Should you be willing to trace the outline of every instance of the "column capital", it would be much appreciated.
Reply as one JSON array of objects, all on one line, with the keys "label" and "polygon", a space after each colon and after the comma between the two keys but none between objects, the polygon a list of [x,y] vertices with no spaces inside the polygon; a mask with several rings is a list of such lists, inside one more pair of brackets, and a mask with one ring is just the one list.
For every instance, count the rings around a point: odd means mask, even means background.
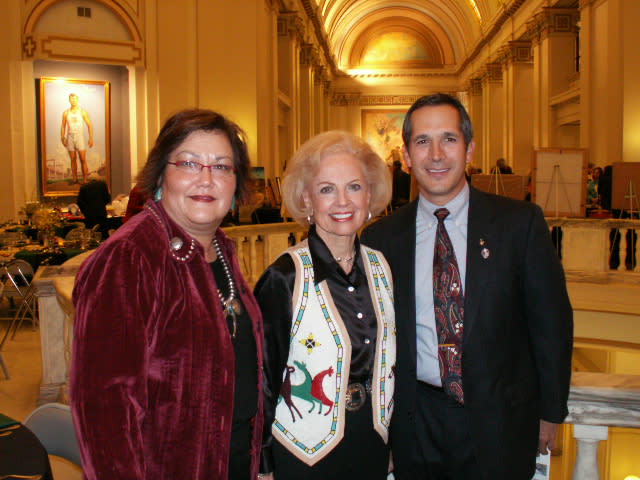
[{"label": "column capital", "polygon": [[517,41],[510,41],[500,49],[497,61],[498,60],[502,65],[521,64],[529,64],[533,62],[532,46],[532,42],[528,40],[519,40]]},{"label": "column capital", "polygon": [[320,65],[318,51],[314,44],[308,43],[302,43],[300,50],[300,63],[305,66],[313,66],[315,67]]},{"label": "column capital", "polygon": [[305,27],[304,18],[297,12],[286,12],[278,14],[277,23],[277,31],[279,36],[290,36],[300,42],[303,42],[305,37]]},{"label": "column capital", "polygon": [[466,89],[472,97],[473,96],[481,96],[482,94],[482,78],[478,77],[475,77],[470,79],[468,85]]},{"label": "column capital", "polygon": [[325,66],[319,64],[315,64],[313,65],[314,75],[314,85],[319,86],[323,84],[327,78],[327,70]]},{"label": "column capital", "polygon": [[325,96],[329,97],[331,93],[331,89],[332,83],[330,80],[326,79],[323,80],[323,85],[322,85]]},{"label": "column capital", "polygon": [[481,77],[484,82],[493,83],[502,83],[502,67],[501,63],[497,62],[490,62],[484,65],[481,75]]},{"label": "column capital", "polygon": [[536,14],[527,24],[527,32],[525,36],[538,43],[549,36],[573,34],[577,33],[578,26],[577,26],[580,16],[579,9],[547,7],[543,7],[542,11]]}]

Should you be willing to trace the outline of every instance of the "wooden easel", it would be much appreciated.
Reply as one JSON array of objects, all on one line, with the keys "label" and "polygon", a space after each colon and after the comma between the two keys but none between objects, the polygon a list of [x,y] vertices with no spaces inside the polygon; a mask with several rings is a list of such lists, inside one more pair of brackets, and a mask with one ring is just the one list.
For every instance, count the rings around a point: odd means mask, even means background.
[{"label": "wooden easel", "polygon": [[502,175],[498,166],[496,166],[493,173],[491,174],[491,178],[489,184],[489,191],[494,184],[495,179],[495,189],[494,193],[497,195],[504,195],[505,190],[501,175]]},{"label": "wooden easel", "polygon": [[[553,187],[555,194],[555,218],[559,217],[559,192],[561,180],[561,176],[562,176],[559,163],[553,166],[553,170],[550,182],[550,186],[547,192],[547,196],[544,205],[544,209],[546,210],[548,206],[550,194]],[[573,211],[568,193],[564,182],[562,182],[562,189],[567,201],[567,205],[569,206],[569,212]]]},{"label": "wooden easel", "polygon": [[[640,207],[637,196],[636,192],[637,190],[633,181],[629,179],[628,189],[625,195],[625,199],[629,199],[629,208],[628,210],[629,216],[633,219],[635,214],[637,216],[640,211]],[[620,215],[622,216],[622,210]]]}]

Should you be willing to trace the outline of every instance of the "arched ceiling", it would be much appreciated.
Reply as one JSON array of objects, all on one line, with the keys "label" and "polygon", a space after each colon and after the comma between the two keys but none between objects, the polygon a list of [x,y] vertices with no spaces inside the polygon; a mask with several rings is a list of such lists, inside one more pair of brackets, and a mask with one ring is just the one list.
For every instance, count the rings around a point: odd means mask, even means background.
[{"label": "arched ceiling", "polygon": [[464,61],[490,23],[511,0],[308,0],[312,5],[327,36],[329,48],[335,59],[338,69],[346,73],[357,73],[361,71],[392,71],[434,69],[441,71],[452,71]]}]

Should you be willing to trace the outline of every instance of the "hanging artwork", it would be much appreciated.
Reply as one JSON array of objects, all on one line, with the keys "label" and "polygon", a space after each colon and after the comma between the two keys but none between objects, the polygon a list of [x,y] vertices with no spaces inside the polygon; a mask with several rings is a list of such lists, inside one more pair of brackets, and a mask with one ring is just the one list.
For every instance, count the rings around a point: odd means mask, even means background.
[{"label": "hanging artwork", "polygon": [[362,112],[362,136],[382,158],[388,165],[392,165],[394,160],[398,160],[402,162],[402,126],[406,110],[383,110],[379,109],[373,110],[364,109]]},{"label": "hanging artwork", "polygon": [[39,79],[37,88],[40,143],[40,167],[42,194],[46,196],[55,196],[76,195],[81,184],[94,180],[103,180],[110,184],[110,85],[107,81],[82,80],[52,77],[43,77]]}]

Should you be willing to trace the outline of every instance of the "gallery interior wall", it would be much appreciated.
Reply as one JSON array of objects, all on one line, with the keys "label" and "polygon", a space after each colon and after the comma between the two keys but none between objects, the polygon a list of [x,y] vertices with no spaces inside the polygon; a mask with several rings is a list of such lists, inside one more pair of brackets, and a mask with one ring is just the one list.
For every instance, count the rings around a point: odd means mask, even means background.
[{"label": "gallery interior wall", "polygon": [[111,192],[113,197],[121,193],[128,194],[130,187],[130,178],[137,173],[130,170],[129,99],[128,70],[123,66],[51,61],[43,60],[34,60],[34,80],[43,77],[62,77],[72,79],[108,81],[110,85],[111,139],[111,157],[110,166]]}]

